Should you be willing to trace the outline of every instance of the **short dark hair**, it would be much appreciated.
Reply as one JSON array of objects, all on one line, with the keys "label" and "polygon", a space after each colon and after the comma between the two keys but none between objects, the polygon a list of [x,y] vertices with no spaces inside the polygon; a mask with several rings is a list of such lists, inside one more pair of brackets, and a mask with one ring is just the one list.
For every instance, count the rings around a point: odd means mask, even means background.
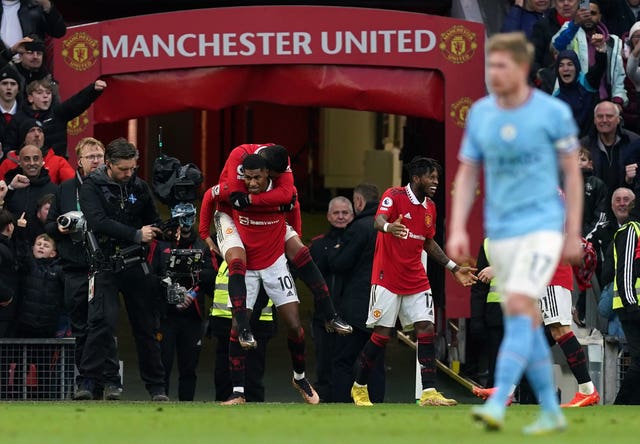
[{"label": "short dark hair", "polygon": [[121,137],[114,140],[108,144],[105,150],[105,160],[112,163],[116,163],[121,160],[137,159],[139,155],[137,148],[131,143],[125,139],[125,138]]},{"label": "short dark hair", "polygon": [[255,154],[252,154],[245,157],[242,164],[244,170],[267,170],[268,168],[266,159],[259,155]]},{"label": "short dark hair", "polygon": [[367,203],[375,202],[379,201],[379,193],[378,188],[375,184],[367,183],[362,183],[354,187],[354,193],[357,193],[363,196],[363,197]]},{"label": "short dark hair", "polygon": [[40,197],[36,202],[36,209],[39,210],[46,204],[48,203],[52,205],[55,199],[55,195],[52,193],[47,193]]},{"label": "short dark hair", "polygon": [[442,177],[442,168],[438,162],[435,159],[422,156],[415,156],[407,165],[407,169],[410,177],[417,176],[421,176],[432,173],[433,171],[437,171],[438,175]]},{"label": "short dark hair", "polygon": [[1,209],[0,210],[0,231],[4,230],[9,224],[15,224],[15,219],[13,214],[9,211],[3,208]]},{"label": "short dark hair", "polygon": [[260,155],[265,158],[267,165],[268,169],[277,173],[282,173],[286,171],[289,166],[289,157],[288,152],[284,146],[278,145],[274,145],[263,148],[259,151]]}]

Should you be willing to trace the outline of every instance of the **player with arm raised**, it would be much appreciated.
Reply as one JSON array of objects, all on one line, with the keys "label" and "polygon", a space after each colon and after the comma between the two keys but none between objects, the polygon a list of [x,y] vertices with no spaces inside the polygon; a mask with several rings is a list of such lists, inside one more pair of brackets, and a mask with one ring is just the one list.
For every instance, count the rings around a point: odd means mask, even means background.
[{"label": "player with arm raised", "polygon": [[436,216],[435,203],[431,200],[437,188],[441,167],[435,160],[423,157],[415,157],[408,165],[411,182],[404,187],[394,187],[386,190],[379,205],[374,224],[378,231],[371,280],[370,306],[367,326],[374,329],[371,337],[362,350],[358,361],[356,379],[351,391],[352,398],[357,406],[371,406],[367,386],[368,376],[387,343],[398,318],[404,327],[414,325],[418,344],[417,354],[420,366],[423,391],[419,405],[450,406],[458,404],[455,400],[445,398],[435,387],[436,367],[434,337],[434,311],[430,284],[421,260],[423,249],[437,262],[451,271],[458,282],[466,286],[478,279],[472,274],[476,269],[459,266],[448,258],[434,240]]}]

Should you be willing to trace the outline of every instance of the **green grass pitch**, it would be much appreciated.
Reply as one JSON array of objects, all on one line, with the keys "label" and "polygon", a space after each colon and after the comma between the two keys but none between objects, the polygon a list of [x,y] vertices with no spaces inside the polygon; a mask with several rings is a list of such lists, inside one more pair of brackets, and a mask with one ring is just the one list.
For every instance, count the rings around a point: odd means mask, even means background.
[{"label": "green grass pitch", "polygon": [[513,406],[508,409],[506,427],[500,432],[486,432],[470,420],[470,406],[420,408],[411,404],[380,404],[370,408],[357,408],[353,405],[329,404],[310,406],[302,404],[249,404],[238,406],[222,406],[212,403],[173,403],[159,404],[135,402],[37,403],[0,403],[1,442],[14,444],[23,443],[131,443],[140,444],[179,443],[184,444],[207,443],[412,443],[447,444],[478,443],[508,443],[537,442],[571,444],[595,443],[600,444],[637,442],[640,431],[640,412],[637,407],[602,406],[565,410],[570,429],[563,434],[543,437],[524,437],[520,431],[523,426],[533,421],[538,410],[537,406]]}]

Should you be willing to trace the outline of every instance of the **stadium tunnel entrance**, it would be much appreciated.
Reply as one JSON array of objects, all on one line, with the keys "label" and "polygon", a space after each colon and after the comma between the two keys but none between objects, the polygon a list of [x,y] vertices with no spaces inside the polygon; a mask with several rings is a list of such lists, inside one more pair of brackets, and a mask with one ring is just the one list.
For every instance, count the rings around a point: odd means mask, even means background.
[{"label": "stadium tunnel entrance", "polygon": [[[228,152],[238,143],[275,141],[293,149],[286,139],[301,128],[313,132],[323,110],[334,108],[401,115],[412,121],[415,139],[411,151],[401,154],[407,161],[417,153],[438,159],[445,169],[439,193],[438,241],[442,242],[457,162],[456,158],[467,111],[472,102],[484,94],[484,26],[446,17],[396,11],[339,7],[287,6],[220,8],[173,12],[105,21],[69,28],[66,37],[55,42],[54,64],[62,98],[100,77],[106,80],[109,87],[93,107],[68,125],[69,147],[73,147],[79,138],[94,135],[105,141],[129,133],[142,152],[141,168],[151,164],[155,154],[154,135],[159,114],[178,113],[178,122],[188,123],[192,147],[181,146],[179,134],[174,135],[178,151],[170,152],[185,161],[192,161],[202,167],[208,185],[214,184]],[[446,319],[469,317],[468,291],[456,285],[450,275],[438,269],[441,279],[434,279],[434,292],[446,300]],[[480,246],[482,235],[481,222],[469,226],[474,249]],[[261,134],[274,134],[273,138],[248,140]],[[341,146],[336,155],[349,152],[349,146]],[[481,220],[477,205],[471,220]],[[370,147],[385,154],[385,145]],[[382,188],[401,183],[376,183]]]}]

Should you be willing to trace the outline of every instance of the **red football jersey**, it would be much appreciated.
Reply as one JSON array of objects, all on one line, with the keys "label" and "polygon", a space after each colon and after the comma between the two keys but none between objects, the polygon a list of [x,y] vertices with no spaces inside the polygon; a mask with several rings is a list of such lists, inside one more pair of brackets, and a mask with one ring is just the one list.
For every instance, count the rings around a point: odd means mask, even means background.
[{"label": "red football jersey", "polygon": [[402,215],[402,222],[409,230],[407,238],[403,239],[396,237],[389,233],[378,232],[376,242],[372,274],[372,284],[380,285],[397,294],[403,295],[414,294],[430,289],[430,284],[421,261],[421,257],[425,239],[435,237],[436,208],[433,201],[427,197],[423,202],[419,202],[408,184],[406,187],[395,187],[387,189],[383,195],[376,215],[386,215],[389,223],[395,222]]},{"label": "red football jersey", "polygon": [[[237,147],[232,150],[227,159],[220,175],[220,195],[217,209],[231,215],[231,206],[229,203],[229,195],[236,191],[246,192],[246,187],[243,178],[242,162],[246,156],[257,153],[263,148],[275,144],[269,143],[267,144],[244,144]],[[291,202],[294,191],[294,181],[290,167],[277,178],[273,180],[273,185],[274,189],[270,191],[251,196],[252,202],[252,206],[260,206],[277,207]]]},{"label": "red football jersey", "polygon": [[233,211],[233,218],[237,229],[245,248],[247,261],[246,266],[248,270],[261,270],[267,268],[275,262],[284,252],[285,243],[284,240],[286,230],[285,213],[261,213],[241,211]]},{"label": "red football jersey", "polygon": [[569,290],[573,290],[573,270],[571,265],[565,264],[559,264],[549,284],[551,286],[561,286]]}]

